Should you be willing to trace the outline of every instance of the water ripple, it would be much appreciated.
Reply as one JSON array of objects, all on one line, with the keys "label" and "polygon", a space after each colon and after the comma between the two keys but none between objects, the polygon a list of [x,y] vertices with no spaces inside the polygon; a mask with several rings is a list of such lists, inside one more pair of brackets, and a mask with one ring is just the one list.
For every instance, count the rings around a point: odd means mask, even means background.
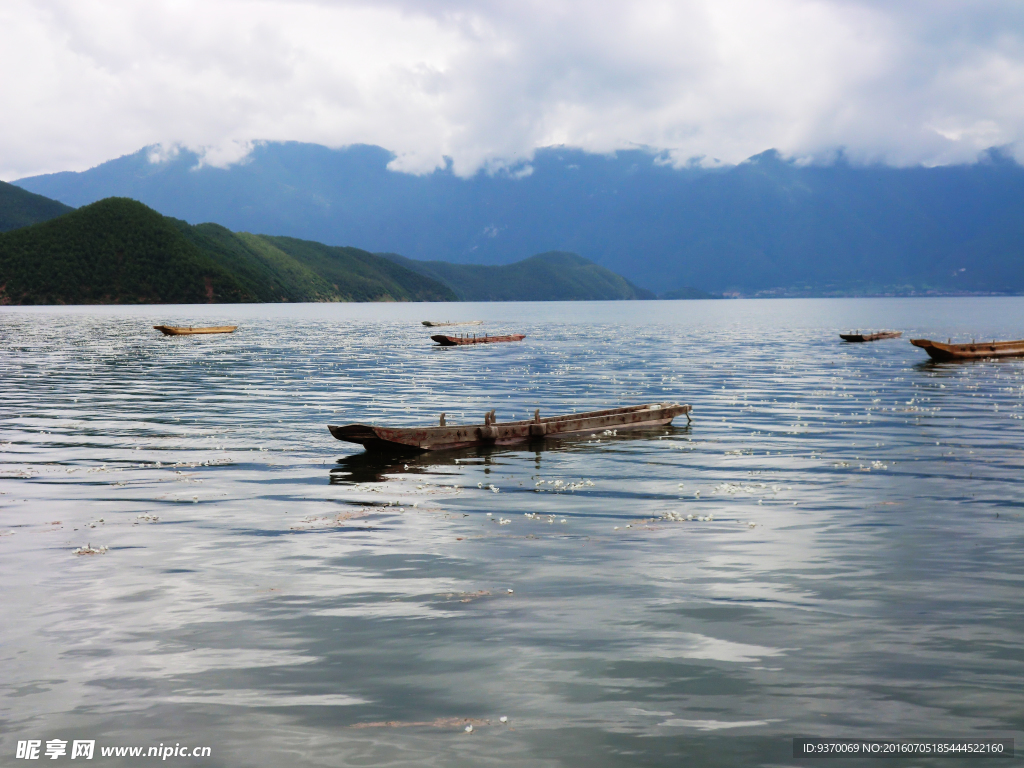
[{"label": "water ripple", "polygon": [[[104,745],[176,741],[210,745],[219,764],[572,765],[783,764],[793,735],[892,737],[1021,730],[1024,417],[1024,362],[1012,360],[934,366],[904,340],[860,345],[838,344],[838,330],[888,325],[935,337],[1020,337],[1024,313],[1021,299],[679,302],[507,305],[0,308],[0,577],[4,578],[2,750],[25,738],[94,738]],[[501,420],[667,399],[694,405],[694,422],[637,434],[605,435],[529,448],[468,451],[395,459],[373,457],[330,437],[325,424],[367,421],[404,425],[479,421],[493,407]],[[488,332],[524,331],[523,343],[467,349],[432,349],[422,312],[485,320]],[[159,323],[239,323],[231,336],[163,338],[149,327]]]}]

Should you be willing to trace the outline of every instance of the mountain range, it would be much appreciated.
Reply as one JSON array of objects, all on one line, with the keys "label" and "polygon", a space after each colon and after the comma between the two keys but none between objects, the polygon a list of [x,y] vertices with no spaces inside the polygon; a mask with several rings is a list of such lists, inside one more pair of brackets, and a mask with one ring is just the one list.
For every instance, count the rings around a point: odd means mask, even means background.
[{"label": "mountain range", "polygon": [[380,147],[360,145],[337,149],[301,143],[259,143],[245,160],[225,168],[212,167],[188,149],[169,153],[148,148],[79,173],[59,173],[18,180],[22,188],[76,206],[116,195],[134,197],[166,214],[192,222],[215,221],[234,230],[262,232],[403,255],[418,261],[490,265],[509,264],[536,252],[572,251],[650,290],[688,295],[687,287],[752,294],[787,295],[939,291],[1024,292],[1024,168],[998,150],[990,150],[975,164],[928,168],[851,165],[841,155],[828,164],[799,164],[770,150],[732,167],[672,166],[665,155],[640,149],[599,155],[559,146],[540,150],[528,161],[507,169],[460,178],[449,166],[420,176],[388,170],[396,155]]}]

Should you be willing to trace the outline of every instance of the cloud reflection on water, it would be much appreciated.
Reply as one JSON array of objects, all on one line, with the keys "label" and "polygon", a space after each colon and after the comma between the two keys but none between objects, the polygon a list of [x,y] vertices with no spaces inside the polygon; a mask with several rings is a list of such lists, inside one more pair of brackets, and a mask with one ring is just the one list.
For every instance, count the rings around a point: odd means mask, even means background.
[{"label": "cloud reflection on water", "polygon": [[[244,327],[223,344],[166,344],[138,329],[156,318],[155,308],[3,311],[0,328],[11,344],[0,359],[6,388],[0,491],[0,576],[9,587],[2,622],[6,733],[150,734],[169,739],[166,722],[187,722],[191,741],[218,743],[224,764],[245,764],[255,743],[268,755],[299,754],[298,763],[362,759],[399,764],[565,764],[626,765],[636,749],[652,764],[675,764],[680,731],[698,751],[714,744],[724,764],[749,763],[769,742],[704,742],[736,728],[769,740],[790,732],[896,736],[976,728],[1019,728],[1021,537],[1021,429],[1024,370],[1020,362],[923,369],[912,351],[896,343],[849,350],[834,343],[834,330],[859,306],[888,326],[929,321],[946,336],[942,301],[909,300],[887,303],[744,302],[644,304],[660,318],[624,343],[607,318],[637,323],[630,305],[600,306],[598,335],[583,308],[552,304],[520,323],[533,343],[464,357],[424,355],[424,332],[400,317],[417,307],[292,307],[262,319],[235,307]],[[694,425],[649,435],[387,461],[365,456],[331,438],[324,424],[344,420],[416,424],[464,402],[466,414],[601,407],[640,400],[677,400],[695,405]],[[357,723],[472,718],[493,719],[511,714],[516,728],[473,733],[416,726],[368,735]],[[963,323],[1024,321],[1024,303],[1013,298],[961,313]],[[86,542],[110,547],[104,555],[72,556]],[[512,311],[497,305],[466,309],[483,317]]]}]

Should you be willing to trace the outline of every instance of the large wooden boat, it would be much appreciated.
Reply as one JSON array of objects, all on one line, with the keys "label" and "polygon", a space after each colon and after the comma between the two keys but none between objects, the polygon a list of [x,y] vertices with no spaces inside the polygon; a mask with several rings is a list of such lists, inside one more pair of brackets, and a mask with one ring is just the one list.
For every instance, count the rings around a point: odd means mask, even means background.
[{"label": "large wooden boat", "polygon": [[448,322],[426,321],[422,321],[422,325],[429,327],[441,327],[463,325],[482,325],[484,321],[478,320],[472,321],[452,321]]},{"label": "large wooden boat", "polygon": [[902,336],[902,331],[882,331],[878,332],[870,333],[839,334],[841,339],[848,342],[867,342],[887,339],[898,338]]},{"label": "large wooden boat", "polygon": [[542,418],[535,412],[532,420],[495,423],[493,410],[485,415],[484,424],[462,425],[446,425],[443,413],[439,426],[406,428],[394,428],[360,424],[328,427],[333,436],[340,440],[360,444],[372,451],[410,451],[415,452],[461,448],[484,445],[507,445],[541,439],[589,434],[600,434],[606,430],[618,431],[668,425],[677,416],[685,414],[690,420],[691,405],[672,403],[649,404]]},{"label": "large wooden boat", "polygon": [[490,343],[512,342],[524,340],[525,334],[512,334],[514,335],[494,336],[483,335],[485,336],[467,335],[454,336],[448,335],[432,335],[431,339],[437,342],[441,346],[457,346]]},{"label": "large wooden boat", "polygon": [[910,339],[913,345],[923,348],[932,359],[940,361],[1024,356],[1024,340],[1006,341],[998,341],[964,344],[943,343],[925,339]]},{"label": "large wooden boat", "polygon": [[235,331],[238,326],[197,327],[181,327],[158,325],[153,327],[166,335],[183,335],[206,334],[230,333]]}]

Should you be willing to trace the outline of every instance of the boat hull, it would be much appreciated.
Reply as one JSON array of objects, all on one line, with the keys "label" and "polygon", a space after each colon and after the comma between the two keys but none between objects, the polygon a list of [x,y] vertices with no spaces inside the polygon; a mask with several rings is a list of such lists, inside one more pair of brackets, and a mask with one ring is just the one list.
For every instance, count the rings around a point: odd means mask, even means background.
[{"label": "boat hull", "polygon": [[362,445],[371,451],[403,451],[416,452],[453,449],[487,445],[508,445],[536,440],[599,433],[605,430],[628,430],[668,425],[677,416],[686,414],[689,420],[690,406],[671,403],[657,403],[532,420],[491,424],[414,428],[391,428],[360,424],[353,424],[342,426],[329,425],[330,432],[337,439]]},{"label": "boat hull", "polygon": [[1019,357],[1024,356],[1024,340],[984,343],[958,344],[946,344],[926,339],[910,339],[911,343],[925,350],[933,360],[942,361],[1007,357]]},{"label": "boat hull", "polygon": [[422,321],[422,325],[429,327],[442,327],[464,325],[482,325],[484,321],[477,320],[475,321],[460,321],[448,322],[426,321]]},{"label": "boat hull", "polygon": [[525,334],[517,334],[501,336],[476,336],[466,337],[443,335],[432,335],[431,339],[437,342],[441,346],[459,346],[490,343],[496,343],[522,341],[525,337]]},{"label": "boat hull", "polygon": [[161,332],[165,335],[190,335],[209,334],[230,333],[236,330],[238,326],[200,327],[179,327],[159,325],[153,327]]},{"label": "boat hull", "polygon": [[839,334],[841,339],[847,342],[867,342],[887,339],[898,338],[902,336],[902,332],[877,332],[879,333],[859,334]]}]

